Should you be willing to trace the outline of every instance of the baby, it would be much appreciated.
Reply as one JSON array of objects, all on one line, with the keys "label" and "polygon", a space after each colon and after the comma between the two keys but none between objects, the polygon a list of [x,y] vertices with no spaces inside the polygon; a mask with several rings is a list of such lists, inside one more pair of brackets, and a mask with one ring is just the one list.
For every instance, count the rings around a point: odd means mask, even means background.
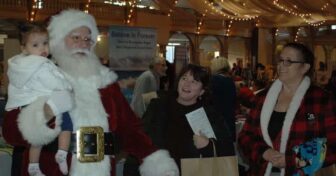
[{"label": "baby", "polygon": [[[68,168],[66,159],[70,142],[71,133],[73,128],[71,120],[68,111],[72,108],[74,103],[70,83],[66,81],[65,77],[53,62],[47,58],[49,54],[48,34],[45,28],[37,25],[27,24],[20,27],[21,32],[20,37],[20,41],[22,53],[13,57],[8,60],[8,76],[9,80],[8,95],[8,100],[6,106],[7,111],[12,109],[23,108],[36,100],[40,97],[48,97],[47,104],[56,118],[62,118],[61,129],[62,130],[58,138],[58,150],[55,157],[56,161],[59,165],[61,171],[64,175],[68,175]],[[39,166],[39,160],[41,149],[43,144],[39,145],[34,145],[32,144],[29,151],[29,160],[28,173],[32,176],[44,176]]]}]

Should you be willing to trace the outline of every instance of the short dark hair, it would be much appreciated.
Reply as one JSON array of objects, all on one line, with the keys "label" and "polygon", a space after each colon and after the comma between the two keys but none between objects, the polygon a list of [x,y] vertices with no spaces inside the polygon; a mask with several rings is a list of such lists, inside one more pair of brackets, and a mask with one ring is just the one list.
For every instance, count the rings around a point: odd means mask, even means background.
[{"label": "short dark hair", "polygon": [[314,57],[315,59],[313,52],[306,46],[300,43],[292,42],[290,43],[286,43],[288,44],[284,45],[284,48],[292,48],[298,51],[302,57],[303,61],[311,66],[310,67],[310,68],[306,74],[306,75],[311,76],[312,74],[313,69],[314,65]]},{"label": "short dark hair", "polygon": [[18,26],[20,33],[19,37],[20,36],[19,40],[21,45],[25,46],[28,39],[29,35],[30,35],[34,33],[44,33],[48,34],[46,27],[42,26],[43,25],[28,23],[23,23],[25,24],[21,24]]},{"label": "short dark hair", "polygon": [[195,80],[201,82],[205,87],[209,82],[209,77],[210,79],[209,70],[207,68],[197,65],[192,64],[188,64],[187,66],[182,69],[179,75],[178,80],[180,80],[180,79],[185,73],[190,72],[192,76],[193,76]]},{"label": "short dark hair", "polygon": [[[178,77],[176,84],[176,88],[177,90],[178,83],[182,77],[182,76],[188,72],[192,75],[195,80],[200,82],[202,83],[202,87],[204,90],[204,94],[201,96],[203,97],[207,97],[207,95],[209,92],[210,73],[210,70],[204,67],[197,65],[192,64],[188,64],[187,66],[182,69]],[[203,99],[205,98],[201,98]]]}]

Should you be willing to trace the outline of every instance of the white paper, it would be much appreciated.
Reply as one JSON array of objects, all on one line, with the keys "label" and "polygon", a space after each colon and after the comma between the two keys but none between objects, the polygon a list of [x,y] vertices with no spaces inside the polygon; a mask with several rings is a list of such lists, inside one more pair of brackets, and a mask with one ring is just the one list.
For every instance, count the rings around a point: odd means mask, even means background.
[{"label": "white paper", "polygon": [[216,137],[209,121],[203,107],[202,107],[187,114],[186,115],[187,119],[194,133],[195,134],[199,135],[200,133],[200,132],[204,135],[209,138],[215,138],[216,140]]}]

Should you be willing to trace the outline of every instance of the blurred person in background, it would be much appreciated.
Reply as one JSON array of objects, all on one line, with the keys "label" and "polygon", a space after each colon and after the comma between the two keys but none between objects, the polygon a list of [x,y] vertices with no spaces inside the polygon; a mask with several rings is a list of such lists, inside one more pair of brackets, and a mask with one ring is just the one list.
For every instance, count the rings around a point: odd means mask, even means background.
[{"label": "blurred person in background", "polygon": [[211,100],[216,110],[224,117],[225,121],[229,128],[230,132],[234,139],[236,138],[235,119],[236,100],[237,96],[235,83],[230,74],[230,67],[229,63],[227,59],[223,57],[214,58],[211,62],[211,71],[212,75],[210,81]]},{"label": "blurred person in background", "polygon": [[326,89],[332,93],[334,96],[336,100],[336,70],[333,70],[330,78],[329,79],[327,86],[326,84]]},{"label": "blurred person in background", "polygon": [[253,71],[250,63],[245,64],[247,65],[242,69],[241,77],[246,81],[248,86],[250,86],[252,84],[253,78]]},{"label": "blurred person in background", "polygon": [[327,85],[329,78],[328,72],[326,66],[326,64],[324,62],[320,61],[319,63],[319,67],[317,71],[316,69],[315,76],[315,81],[317,85],[322,87],[323,88]]},{"label": "blurred person in background", "polygon": [[138,116],[140,119],[145,111],[145,106],[143,100],[142,95],[146,93],[155,92],[159,90],[160,86],[160,78],[166,75],[166,71],[167,67],[165,58],[157,56],[152,59],[152,60],[149,66],[149,70],[146,71],[141,74],[137,79],[135,85],[131,102],[131,107]]}]

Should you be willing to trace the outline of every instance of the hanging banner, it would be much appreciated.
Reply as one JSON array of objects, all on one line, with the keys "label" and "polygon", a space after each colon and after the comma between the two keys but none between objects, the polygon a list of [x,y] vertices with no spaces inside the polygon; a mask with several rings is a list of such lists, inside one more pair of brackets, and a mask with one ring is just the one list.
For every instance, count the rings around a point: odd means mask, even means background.
[{"label": "hanging banner", "polygon": [[154,58],[156,52],[157,34],[156,29],[152,28],[127,27],[127,26],[111,26],[109,29],[109,64],[110,67],[115,70],[127,70],[131,71],[140,70],[147,70],[151,59]]}]

